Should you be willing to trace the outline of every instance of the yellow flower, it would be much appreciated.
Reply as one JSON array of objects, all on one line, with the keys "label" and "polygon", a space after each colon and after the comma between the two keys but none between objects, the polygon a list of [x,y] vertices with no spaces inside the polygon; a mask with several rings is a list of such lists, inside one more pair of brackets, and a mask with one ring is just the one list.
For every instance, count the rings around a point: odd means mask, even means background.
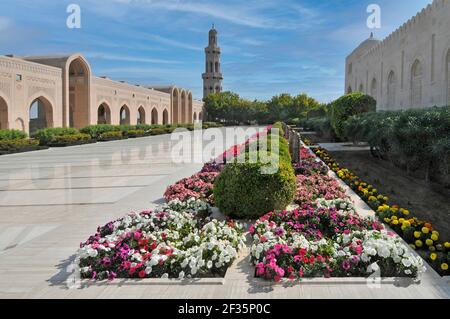
[{"label": "yellow flower", "polygon": [[414,237],[418,239],[419,238],[420,238],[422,233],[418,231],[414,232]]},{"label": "yellow flower", "polygon": [[376,199],[376,197],[372,196],[370,196],[368,200],[371,201],[375,201]]},{"label": "yellow flower", "polygon": [[427,246],[432,246],[434,242],[432,241],[434,240],[428,239],[427,239],[425,243],[426,243]]},{"label": "yellow flower", "polygon": [[434,261],[437,259],[437,254],[436,253],[432,253],[430,256],[430,258],[433,262]]},{"label": "yellow flower", "polygon": [[420,248],[421,247],[423,246],[423,242],[420,240],[416,240],[415,245]]},{"label": "yellow flower", "polygon": [[408,216],[410,214],[409,210],[404,210],[403,214],[406,216]]},{"label": "yellow flower", "polygon": [[395,220],[392,221],[393,226],[394,225],[398,225],[399,223],[399,221],[395,219]]},{"label": "yellow flower", "polygon": [[448,249],[449,247],[450,249],[450,242],[445,242],[444,247]]},{"label": "yellow flower", "polygon": [[438,236],[434,234],[430,236],[432,237],[430,238],[434,241],[437,241],[438,240]]},{"label": "yellow flower", "polygon": [[384,222],[386,223],[390,223],[391,221],[392,220],[388,218],[384,218]]},{"label": "yellow flower", "polygon": [[388,197],[384,197],[383,199],[386,203],[389,199]]},{"label": "yellow flower", "polygon": [[429,228],[425,227],[424,228],[423,226],[422,231],[424,234],[428,234],[429,232]]},{"label": "yellow flower", "polygon": [[404,218],[400,218],[399,221],[400,223],[404,223],[405,221],[405,219]]},{"label": "yellow flower", "polygon": [[449,267],[447,263],[442,263],[441,265],[441,269],[445,271],[448,270]]},{"label": "yellow flower", "polygon": [[403,224],[404,227],[410,227],[411,225],[412,224],[408,221],[404,221]]},{"label": "yellow flower", "polygon": [[440,235],[438,231],[432,231],[432,234],[438,236],[439,238],[439,234]]},{"label": "yellow flower", "polygon": [[393,216],[391,217],[393,220],[397,220],[399,218],[397,216]]}]

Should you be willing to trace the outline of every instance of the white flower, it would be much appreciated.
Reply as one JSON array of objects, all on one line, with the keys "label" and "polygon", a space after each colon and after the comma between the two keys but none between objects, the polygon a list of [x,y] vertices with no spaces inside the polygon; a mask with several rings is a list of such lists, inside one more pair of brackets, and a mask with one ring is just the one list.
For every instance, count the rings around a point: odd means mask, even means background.
[{"label": "white flower", "polygon": [[161,277],[161,279],[165,279],[169,278],[169,274],[168,273],[164,273]]},{"label": "white flower", "polygon": [[183,272],[182,270],[179,274],[179,277],[177,278],[182,279],[186,276],[185,275],[184,270]]},{"label": "white flower", "polygon": [[191,270],[191,274],[194,275],[196,274],[198,270],[197,267],[192,267]]},{"label": "white flower", "polygon": [[207,268],[210,269],[213,267],[213,263],[211,260],[207,262]]},{"label": "white flower", "polygon": [[411,267],[412,263],[410,259],[409,258],[406,258],[402,259],[402,264],[406,267]]}]

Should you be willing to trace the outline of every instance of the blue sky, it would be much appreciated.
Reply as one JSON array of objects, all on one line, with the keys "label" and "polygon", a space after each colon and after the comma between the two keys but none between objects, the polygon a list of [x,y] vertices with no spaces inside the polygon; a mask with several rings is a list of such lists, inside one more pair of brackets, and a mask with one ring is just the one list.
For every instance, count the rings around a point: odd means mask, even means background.
[{"label": "blue sky", "polygon": [[[344,58],[371,33],[366,24],[367,6],[372,3],[380,5],[382,12],[382,28],[375,31],[376,37],[383,38],[432,1],[430,0],[340,0],[328,1],[306,0],[81,0],[1,0],[0,5],[0,54],[35,55],[58,53],[81,52],[88,58],[95,74],[139,84],[174,84],[190,88],[196,98],[201,98],[202,86],[201,74],[204,70],[204,48],[207,44],[207,33],[214,22],[219,32],[219,45],[223,48],[222,67],[224,75],[224,89],[234,91],[247,98],[267,99],[276,94],[305,92],[323,102],[336,98],[344,92]],[[66,25],[66,7],[73,2],[81,6],[82,29],[68,29]]]}]

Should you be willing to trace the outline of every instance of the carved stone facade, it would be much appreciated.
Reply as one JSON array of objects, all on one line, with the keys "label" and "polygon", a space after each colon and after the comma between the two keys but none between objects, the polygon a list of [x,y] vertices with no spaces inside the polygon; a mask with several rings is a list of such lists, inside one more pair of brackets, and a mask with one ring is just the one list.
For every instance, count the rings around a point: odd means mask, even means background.
[{"label": "carved stone facade", "polygon": [[346,59],[346,70],[345,89],[347,93],[358,91],[371,95],[377,100],[377,110],[391,110],[450,105],[450,0],[434,0],[431,4],[382,41],[376,39],[372,36],[357,47]]},{"label": "carved stone facade", "polygon": [[22,57],[0,56],[0,129],[18,129],[27,132],[42,127],[73,127],[80,128],[90,124],[106,123],[113,124],[188,124],[202,118],[203,102],[193,100],[192,93],[188,90],[175,87],[164,89],[139,86],[94,76],[87,60],[80,53],[68,56]]}]

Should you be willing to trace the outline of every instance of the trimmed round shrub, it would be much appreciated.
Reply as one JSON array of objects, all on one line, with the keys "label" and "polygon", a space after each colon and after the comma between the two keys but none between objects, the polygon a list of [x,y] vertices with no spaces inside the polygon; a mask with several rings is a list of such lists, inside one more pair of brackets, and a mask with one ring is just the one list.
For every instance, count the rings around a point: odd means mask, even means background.
[{"label": "trimmed round shrub", "polygon": [[[227,164],[214,183],[214,193],[215,203],[222,213],[233,218],[238,218],[249,219],[258,218],[269,212],[276,210],[283,210],[293,201],[296,190],[296,182],[295,173],[291,162],[291,158],[287,141],[283,137],[279,137],[279,158],[278,167],[261,160],[263,153],[260,149],[255,152],[248,151],[238,156],[238,160],[245,156],[245,161],[237,161]],[[267,155],[277,155],[270,152],[273,137],[269,136],[259,138],[269,142]],[[250,157],[259,159],[256,163],[249,161]],[[280,128],[279,125],[274,125],[275,128]],[[279,133],[283,133],[281,129]]]},{"label": "trimmed round shrub", "polygon": [[343,126],[345,121],[350,117],[354,115],[370,112],[376,112],[376,100],[370,96],[360,93],[351,93],[343,96],[332,103],[331,108],[331,115],[330,117],[331,125],[336,134],[340,138],[345,138]]},{"label": "trimmed round shrub", "polygon": [[271,211],[284,209],[291,203],[294,198],[296,189],[296,184],[295,175],[291,164],[284,161],[280,161],[280,166],[278,171],[273,174],[262,174],[262,168],[268,164],[254,163],[236,163],[228,164],[216,180],[214,186],[214,196],[216,205],[222,213],[233,218],[238,218],[249,219],[258,218]]}]

